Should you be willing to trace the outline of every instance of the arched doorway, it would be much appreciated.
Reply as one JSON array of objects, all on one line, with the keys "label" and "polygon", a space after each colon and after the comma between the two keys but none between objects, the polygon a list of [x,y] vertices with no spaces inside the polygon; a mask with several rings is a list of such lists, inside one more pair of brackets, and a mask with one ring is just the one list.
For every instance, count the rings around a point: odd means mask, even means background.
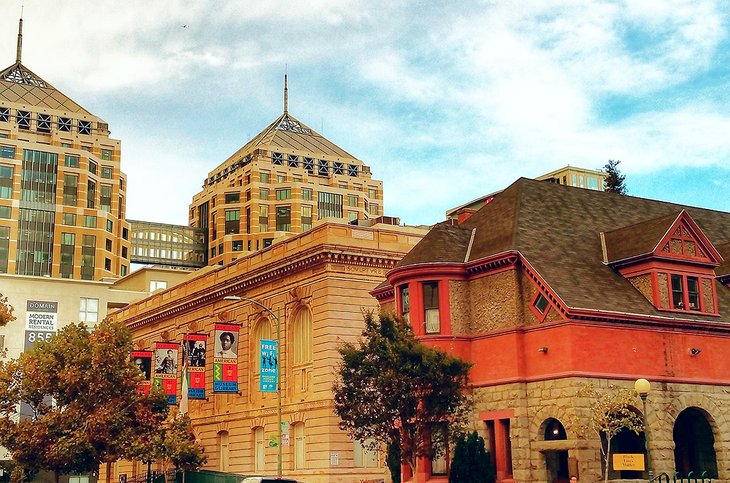
[{"label": "arched doorway", "polygon": [[709,478],[718,478],[716,455],[714,448],[714,435],[705,412],[697,407],[691,407],[682,411],[677,418],[674,425],[673,436],[675,447],[675,470],[684,476],[691,471],[698,476],[705,472]]},{"label": "arched doorway", "polygon": [[[548,450],[544,451],[547,475],[547,481],[553,483],[568,483],[570,477],[569,470],[568,449],[556,449],[554,450]],[[544,430],[543,435],[544,441],[552,441],[567,440],[567,435],[565,429],[561,422],[554,418],[549,418],[543,424]]]}]

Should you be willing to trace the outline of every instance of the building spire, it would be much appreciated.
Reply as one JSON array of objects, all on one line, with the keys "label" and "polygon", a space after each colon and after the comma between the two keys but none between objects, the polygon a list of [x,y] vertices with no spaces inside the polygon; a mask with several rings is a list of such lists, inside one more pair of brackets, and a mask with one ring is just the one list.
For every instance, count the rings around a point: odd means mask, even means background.
[{"label": "building spire", "polygon": [[284,83],[284,114],[288,114],[288,76],[285,72]]},{"label": "building spire", "polygon": [[21,16],[19,20],[18,36],[17,43],[16,59],[16,63],[20,63],[21,61],[22,45],[22,28],[23,24],[22,13],[22,9],[21,11]]}]

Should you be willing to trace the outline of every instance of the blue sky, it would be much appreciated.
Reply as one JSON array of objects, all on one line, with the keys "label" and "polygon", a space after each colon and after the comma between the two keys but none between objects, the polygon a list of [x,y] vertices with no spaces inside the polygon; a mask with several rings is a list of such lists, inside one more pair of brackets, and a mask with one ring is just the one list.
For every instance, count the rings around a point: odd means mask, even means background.
[{"label": "blue sky", "polygon": [[129,175],[128,218],[186,224],[188,205],[207,173],[282,113],[282,77],[288,68],[291,113],[369,165],[375,178],[384,180],[385,212],[411,225],[439,222],[447,209],[504,187],[520,176],[533,177],[569,164],[598,169],[609,159],[620,159],[629,194],[730,211],[730,22],[726,2],[701,1],[643,0],[632,2],[571,1],[479,2],[313,0],[306,2],[266,1],[79,1],[3,0],[0,4],[0,63],[4,67],[14,62],[17,19],[24,4],[24,64],[86,108],[109,122],[113,137],[122,139],[122,169]]}]

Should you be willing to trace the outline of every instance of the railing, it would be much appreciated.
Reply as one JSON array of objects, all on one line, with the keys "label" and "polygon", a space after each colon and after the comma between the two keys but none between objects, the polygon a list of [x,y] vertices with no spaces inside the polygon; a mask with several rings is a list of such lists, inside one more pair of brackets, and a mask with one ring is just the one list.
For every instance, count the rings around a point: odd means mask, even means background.
[{"label": "railing", "polygon": [[712,483],[712,476],[707,470],[698,475],[691,471],[684,476],[680,473],[676,472],[671,476],[665,472],[660,473],[649,481],[649,483]]}]

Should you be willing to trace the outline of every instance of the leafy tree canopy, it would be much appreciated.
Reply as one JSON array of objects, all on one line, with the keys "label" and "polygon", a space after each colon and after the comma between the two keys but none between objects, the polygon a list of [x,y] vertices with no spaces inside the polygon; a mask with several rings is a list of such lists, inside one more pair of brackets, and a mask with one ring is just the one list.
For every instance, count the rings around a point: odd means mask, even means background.
[{"label": "leafy tree canopy", "polygon": [[7,297],[0,293],[0,327],[6,326],[10,322],[14,321],[16,318],[13,314],[14,308],[9,302]]},{"label": "leafy tree canopy", "polygon": [[104,320],[92,331],[82,324],[64,326],[49,342],[39,342],[33,350],[23,352],[18,359],[0,363],[0,443],[8,449],[26,477],[44,469],[60,474],[93,472],[103,462],[109,463],[129,455],[136,442],[151,437],[163,422],[168,410],[164,394],[153,391],[148,397],[137,392],[137,384],[143,376],[129,358],[132,347],[131,335],[125,324]]},{"label": "leafy tree canopy", "polygon": [[603,168],[607,175],[605,181],[606,191],[624,195],[627,193],[627,189],[625,185],[625,175],[622,175],[618,167],[621,161],[619,160],[608,160],[608,161]]},{"label": "leafy tree canopy", "polygon": [[[436,457],[443,450],[448,434],[456,434],[462,431],[471,407],[471,401],[467,393],[469,363],[418,342],[407,324],[384,313],[377,317],[370,313],[365,315],[365,328],[359,341],[354,344],[344,344],[339,350],[342,359],[339,369],[339,380],[334,386],[335,412],[341,419],[340,428],[359,441],[374,441],[385,446],[395,440],[400,444],[402,462],[414,468],[419,457]],[[431,431],[435,427],[447,427],[450,431]]]}]

